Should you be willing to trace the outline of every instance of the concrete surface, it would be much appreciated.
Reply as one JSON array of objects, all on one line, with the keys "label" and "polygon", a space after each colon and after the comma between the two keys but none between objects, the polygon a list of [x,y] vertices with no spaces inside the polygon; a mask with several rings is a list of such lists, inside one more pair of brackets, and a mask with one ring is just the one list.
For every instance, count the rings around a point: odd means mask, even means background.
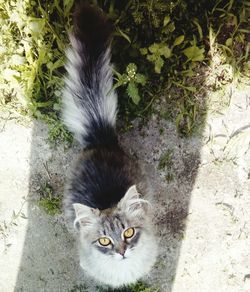
[{"label": "concrete surface", "polygon": [[[250,291],[250,198],[249,194],[250,184],[250,95],[249,86],[242,89],[234,89],[229,105],[219,112],[214,111],[209,113],[202,134],[188,139],[178,137],[174,123],[152,117],[151,121],[140,129],[135,121],[135,129],[121,136],[121,142],[127,150],[141,161],[148,173],[148,178],[156,205],[155,220],[160,243],[160,251],[158,260],[151,274],[143,280],[163,291],[181,292],[186,291],[197,292]],[[53,292],[66,291],[77,291],[77,285],[85,285],[88,291],[96,291],[95,284],[83,274],[78,264],[77,252],[74,241],[64,226],[62,215],[49,216],[36,204],[43,185],[48,182],[53,186],[59,196],[62,192],[64,184],[71,162],[78,150],[78,146],[74,145],[70,150],[65,150],[63,145],[58,145],[57,149],[50,148],[46,140],[48,133],[45,125],[38,122],[32,122],[27,125],[19,124],[2,112],[0,128],[0,259],[0,292],[22,291],[26,292],[43,291]],[[158,169],[160,157],[167,152],[171,154],[165,169]]]}]

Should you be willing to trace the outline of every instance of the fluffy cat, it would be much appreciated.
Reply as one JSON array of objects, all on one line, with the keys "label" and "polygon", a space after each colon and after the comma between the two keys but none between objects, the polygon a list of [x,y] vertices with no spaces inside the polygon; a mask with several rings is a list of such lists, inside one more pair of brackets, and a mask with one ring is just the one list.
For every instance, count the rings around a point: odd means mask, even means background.
[{"label": "fluffy cat", "polygon": [[64,202],[65,217],[69,224],[75,228],[79,242],[80,264],[84,271],[98,281],[113,287],[117,287],[133,283],[149,272],[155,261],[157,254],[157,246],[153,228],[149,202],[141,197],[137,190],[139,169],[136,164],[120,147],[115,129],[117,109],[117,97],[112,87],[112,69],[110,65],[110,46],[112,30],[112,26],[100,10],[88,5],[82,4],[77,6],[73,15],[73,31],[70,37],[71,47],[67,52],[68,61],[66,65],[67,73],[66,82],[63,98],[63,119],[82,146],[82,150],[72,170],[72,174],[66,187]]}]

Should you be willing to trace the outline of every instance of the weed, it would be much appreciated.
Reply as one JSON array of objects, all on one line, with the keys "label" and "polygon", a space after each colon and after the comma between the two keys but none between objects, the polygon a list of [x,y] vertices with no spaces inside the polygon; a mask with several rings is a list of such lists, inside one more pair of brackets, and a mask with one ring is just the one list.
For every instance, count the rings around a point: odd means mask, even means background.
[{"label": "weed", "polygon": [[6,221],[0,222],[0,237],[2,236],[4,240],[5,246],[6,244],[6,242],[5,241],[8,236],[10,232],[11,228],[18,225],[18,221],[20,218],[24,219],[28,219],[25,214],[24,215],[23,208],[24,206],[27,201],[26,198],[22,198],[24,199],[18,211],[13,210],[12,213],[12,215],[9,221]]},{"label": "weed", "polygon": [[61,144],[63,141],[66,148],[70,147],[73,141],[73,137],[71,133],[66,129],[61,120],[58,120],[57,115],[53,113],[51,113],[40,117],[42,118],[41,119],[45,121],[47,123],[49,132],[48,136],[48,140],[51,145],[55,146]]},{"label": "weed", "polygon": [[168,183],[169,183],[174,179],[174,175],[172,171],[173,161],[173,154],[172,150],[168,149],[165,153],[162,154],[159,160],[158,169],[166,172],[165,178]]},{"label": "weed", "polygon": [[173,165],[172,156],[173,155],[172,150],[168,149],[165,153],[164,152],[160,158],[158,166],[158,169],[161,170],[166,169],[164,168],[170,169],[172,166]]},{"label": "weed", "polygon": [[135,284],[129,285],[129,286],[117,289],[113,289],[106,287],[108,288],[102,287],[96,287],[97,291],[98,292],[158,292],[159,290],[160,289],[152,288],[146,284],[142,282],[138,282]]},{"label": "weed", "polygon": [[[167,108],[161,110],[166,117],[174,119],[179,132],[184,135],[191,135],[204,118],[206,111],[206,105],[204,98],[206,89],[217,89],[232,81],[249,75],[249,0],[236,1],[216,0],[189,1],[185,0],[171,1],[156,0],[128,1],[100,0],[90,0],[90,2],[101,7],[115,24],[115,31],[112,47],[115,77],[115,86],[119,94],[120,113],[124,120],[128,121],[133,117],[144,117],[151,112],[155,100],[167,93]],[[0,104],[4,106],[12,105],[19,113],[32,115],[48,122],[51,130],[50,138],[71,140],[70,135],[59,122],[60,100],[62,94],[64,67],[64,51],[68,44],[67,32],[71,25],[71,13],[74,1],[57,0],[53,1],[24,1],[20,0],[6,1],[0,0],[0,84]],[[213,76],[209,85],[205,80],[209,79],[203,68],[207,69]]]},{"label": "weed", "polygon": [[137,67],[134,63],[130,63],[127,67],[126,69],[126,73],[122,74],[121,74],[116,71],[115,70],[115,74],[117,77],[115,86],[112,88],[114,89],[118,88],[120,86],[127,86],[126,90],[129,97],[131,97],[133,101],[137,106],[141,99],[141,98],[139,94],[138,86],[139,84],[143,86],[146,84],[146,79],[145,75],[137,73]]},{"label": "weed", "polygon": [[162,135],[163,135],[164,131],[164,128],[159,128],[159,134]]},{"label": "weed", "polygon": [[75,285],[70,291],[71,292],[88,292],[88,290],[86,286],[87,285],[81,285],[83,284],[79,285]]},{"label": "weed", "polygon": [[168,172],[165,176],[166,181],[169,183],[172,181],[173,181],[174,177],[174,174],[172,172]]},{"label": "weed", "polygon": [[55,196],[54,191],[51,185],[47,182],[41,187],[40,192],[40,198],[38,202],[38,205],[44,209],[46,213],[50,215],[54,215],[61,212],[61,205],[62,197],[60,196]]}]

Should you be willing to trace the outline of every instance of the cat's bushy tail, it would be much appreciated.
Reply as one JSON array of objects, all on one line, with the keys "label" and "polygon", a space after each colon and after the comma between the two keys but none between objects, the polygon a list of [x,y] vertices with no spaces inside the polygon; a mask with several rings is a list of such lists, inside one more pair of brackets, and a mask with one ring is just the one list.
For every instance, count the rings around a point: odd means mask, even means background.
[{"label": "cat's bushy tail", "polygon": [[65,80],[65,89],[63,95],[63,118],[70,131],[74,133],[75,137],[85,149],[102,145],[107,146],[117,143],[115,131],[115,127],[117,108],[117,97],[115,93],[112,89],[113,84],[112,79],[112,69],[110,66],[110,45],[113,28],[111,24],[100,10],[89,5],[83,4],[79,4],[75,9],[73,16],[73,31],[70,36],[71,46],[67,52],[67,65],[66,63],[67,76]]}]

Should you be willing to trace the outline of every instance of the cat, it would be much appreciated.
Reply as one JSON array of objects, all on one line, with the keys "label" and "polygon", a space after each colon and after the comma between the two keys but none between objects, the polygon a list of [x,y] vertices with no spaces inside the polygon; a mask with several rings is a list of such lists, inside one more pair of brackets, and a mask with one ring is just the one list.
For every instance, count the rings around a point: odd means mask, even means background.
[{"label": "cat", "polygon": [[66,220],[71,227],[75,229],[79,247],[80,265],[86,273],[97,281],[115,288],[133,283],[148,273],[155,262],[157,255],[157,243],[152,222],[152,210],[150,202],[142,198],[138,190],[139,176],[139,168],[136,162],[125,153],[119,144],[115,128],[117,111],[117,96],[113,89],[112,70],[110,63],[110,49],[113,27],[101,10],[92,6],[78,3],[73,14],[73,30],[70,36],[71,47],[67,51],[65,86],[63,96],[63,120],[80,144],[82,149],[77,160],[72,169],[71,175],[65,189],[64,202],[64,211]]}]

